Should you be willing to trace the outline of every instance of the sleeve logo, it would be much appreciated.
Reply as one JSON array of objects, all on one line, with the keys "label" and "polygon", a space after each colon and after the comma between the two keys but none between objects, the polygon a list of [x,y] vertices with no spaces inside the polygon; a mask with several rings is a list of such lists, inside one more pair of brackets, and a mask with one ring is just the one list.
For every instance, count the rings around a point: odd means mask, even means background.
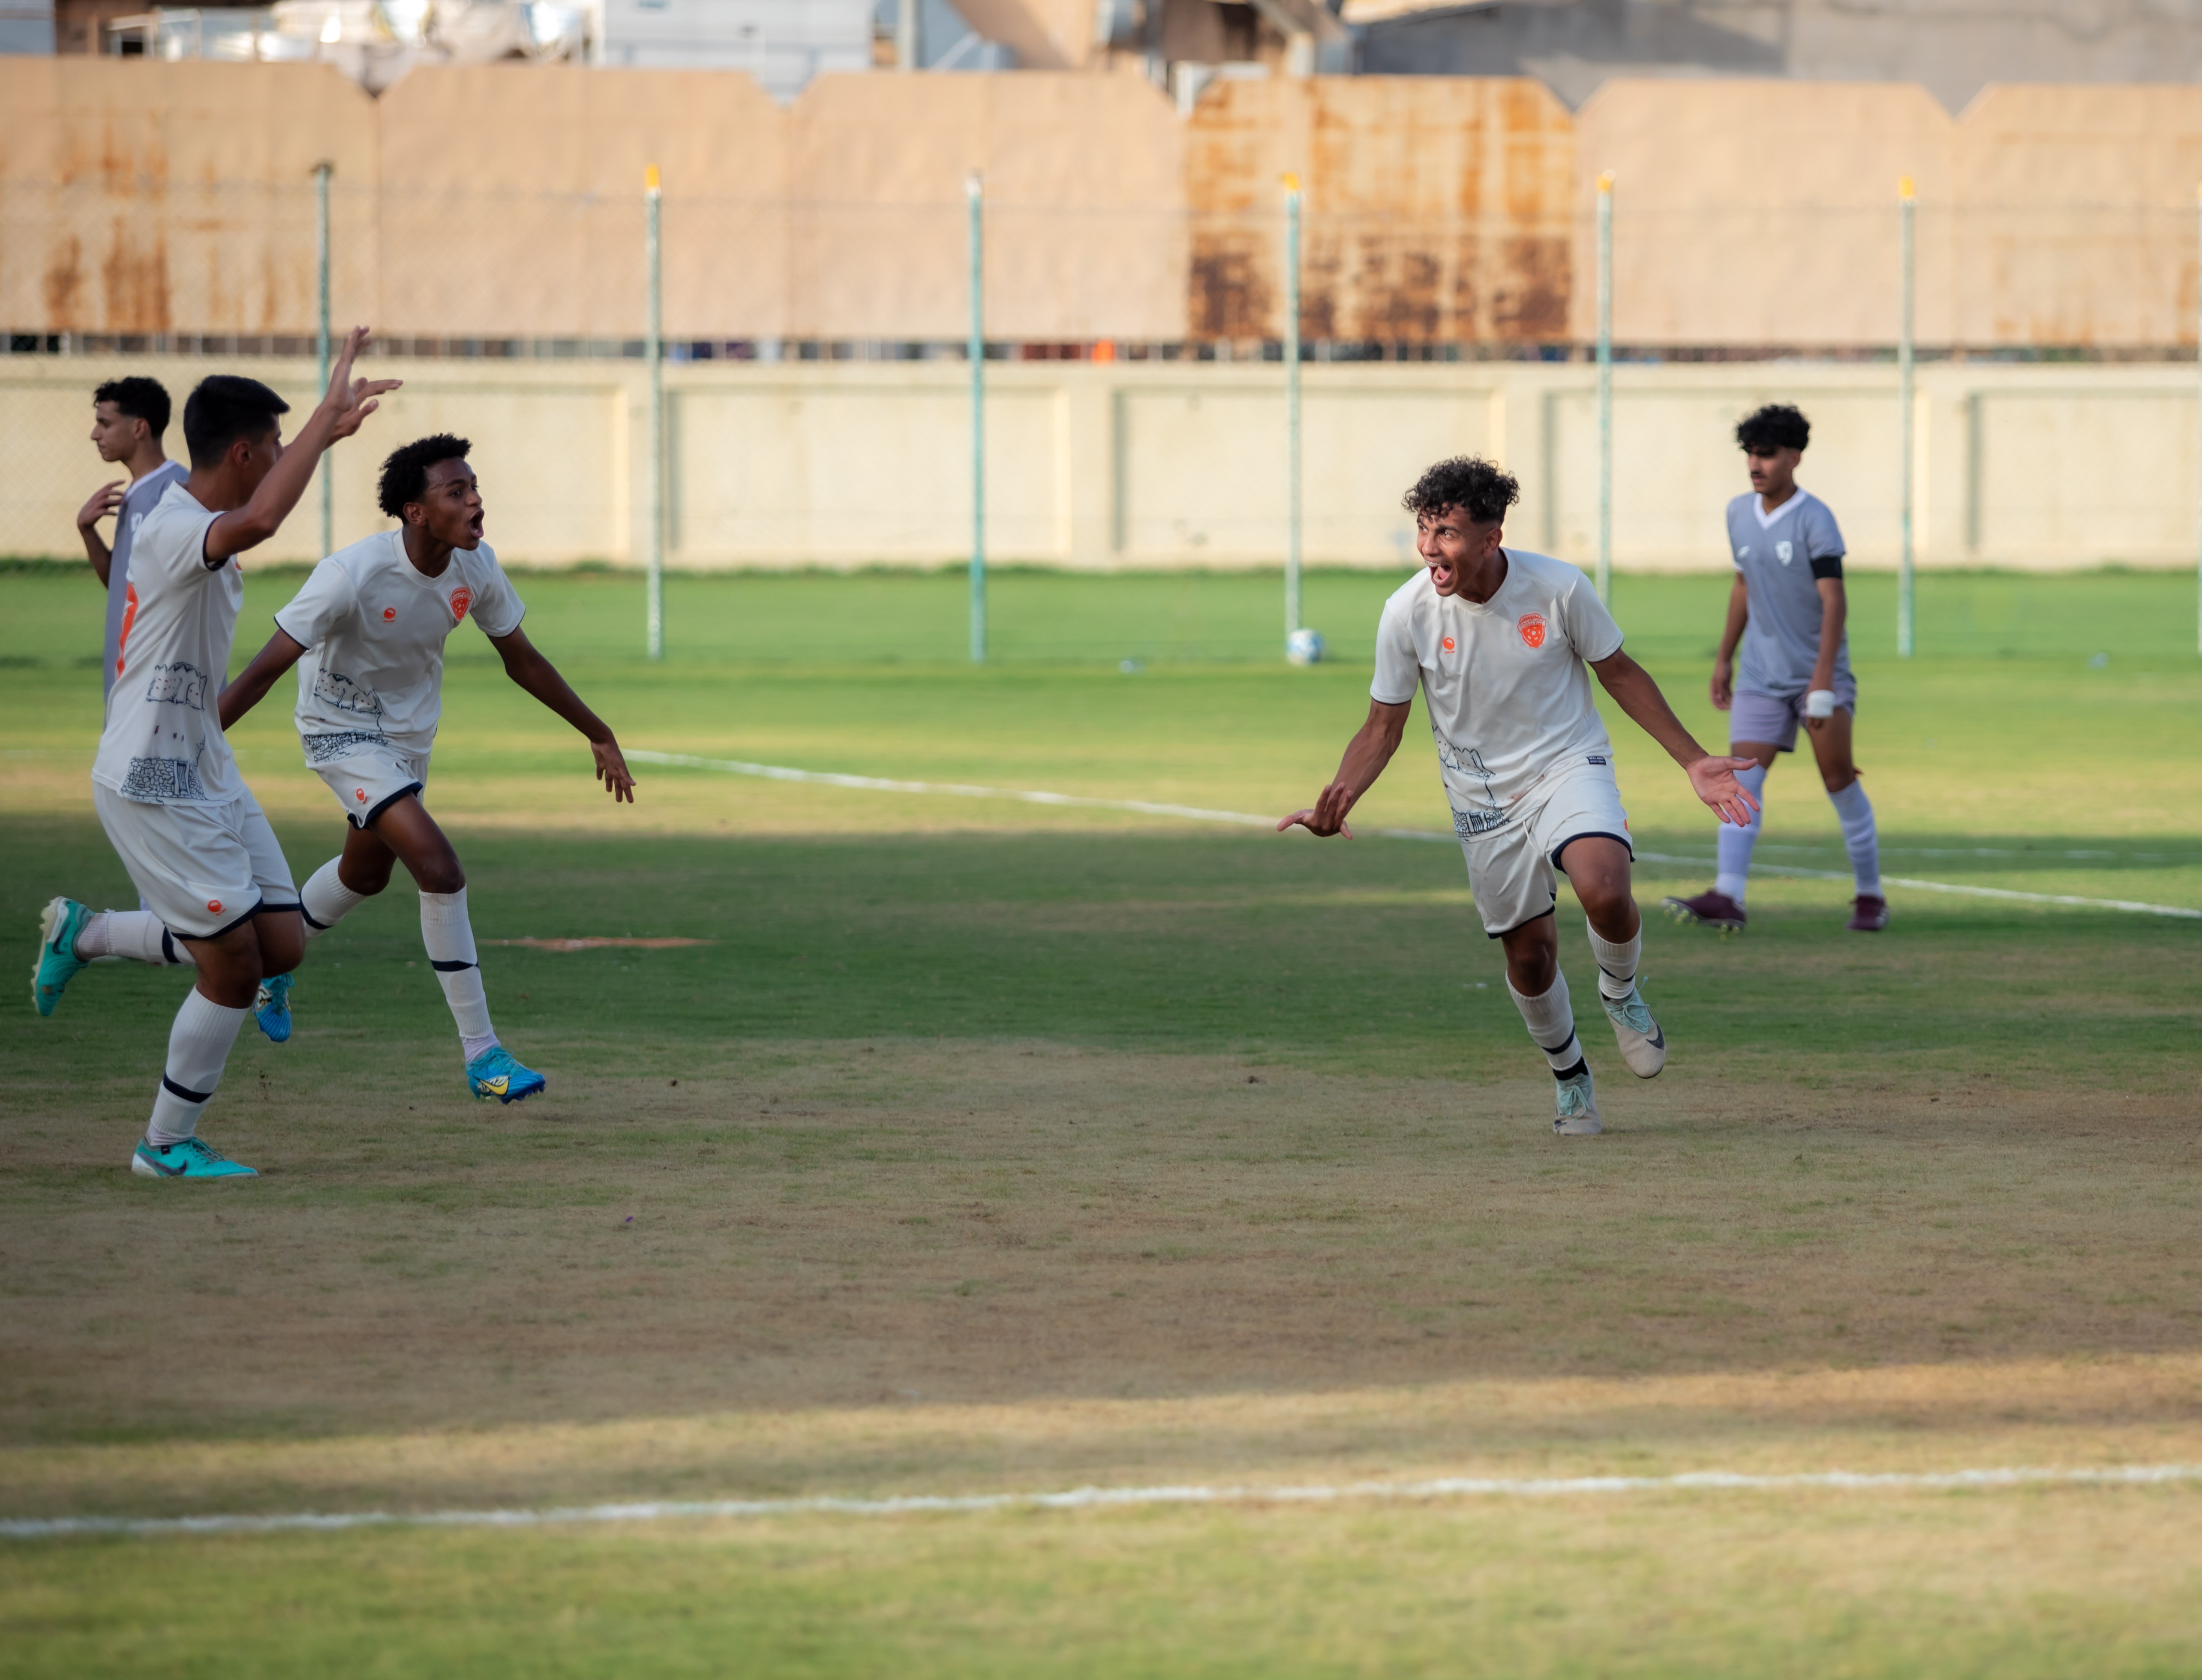
[{"label": "sleeve logo", "polygon": [[1534,612],[1522,614],[1517,620],[1517,630],[1524,644],[1533,649],[1540,649],[1547,637],[1547,620],[1541,614]]},{"label": "sleeve logo", "polygon": [[469,588],[462,584],[450,596],[449,603],[456,623],[464,619],[471,604],[473,597]]}]

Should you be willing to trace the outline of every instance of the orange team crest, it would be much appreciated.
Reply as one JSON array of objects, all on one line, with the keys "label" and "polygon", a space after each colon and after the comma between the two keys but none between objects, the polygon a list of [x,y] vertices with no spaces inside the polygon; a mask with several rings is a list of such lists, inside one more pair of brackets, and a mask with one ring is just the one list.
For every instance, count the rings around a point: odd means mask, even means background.
[{"label": "orange team crest", "polygon": [[1517,620],[1517,629],[1524,643],[1532,649],[1540,649],[1546,638],[1547,630],[1546,621],[1542,614],[1532,612],[1522,615]]},{"label": "orange team crest", "polygon": [[454,615],[455,623],[464,618],[470,606],[472,598],[470,589],[462,584],[454,591],[450,598],[450,605]]}]

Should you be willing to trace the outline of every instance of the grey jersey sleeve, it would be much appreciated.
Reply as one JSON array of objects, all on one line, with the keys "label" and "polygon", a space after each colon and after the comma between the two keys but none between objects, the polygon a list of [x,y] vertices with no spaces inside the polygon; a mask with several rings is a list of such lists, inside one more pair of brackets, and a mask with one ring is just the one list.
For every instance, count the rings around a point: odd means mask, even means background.
[{"label": "grey jersey sleeve", "polygon": [[1831,510],[1816,496],[1800,511],[1800,532],[1813,579],[1841,579],[1846,547],[1841,532]]}]

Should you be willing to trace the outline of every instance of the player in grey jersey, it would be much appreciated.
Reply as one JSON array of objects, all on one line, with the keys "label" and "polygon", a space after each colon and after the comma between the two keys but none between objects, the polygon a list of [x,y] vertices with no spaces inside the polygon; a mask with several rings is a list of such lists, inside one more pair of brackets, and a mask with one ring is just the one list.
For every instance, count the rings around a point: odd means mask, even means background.
[{"label": "player in grey jersey", "polygon": [[[1852,757],[1852,725],[1858,692],[1847,659],[1842,534],[1827,504],[1795,484],[1795,472],[1810,439],[1809,422],[1795,407],[1769,404],[1742,420],[1735,433],[1746,457],[1752,493],[1734,498],[1727,510],[1728,544],[1735,574],[1710,684],[1712,704],[1731,714],[1731,753],[1754,761],[1738,778],[1757,799],[1776,754],[1793,751],[1801,721],[1845,838],[1856,882],[1850,931],[1879,931],[1889,919],[1879,878],[1875,820]],[[1734,931],[1744,927],[1747,872],[1763,818],[1763,807],[1741,827],[1722,825],[1716,837],[1717,874],[1713,889],[1692,897],[1668,897],[1666,906],[1681,919]],[[1732,665],[1740,639],[1743,643],[1740,671]]]}]

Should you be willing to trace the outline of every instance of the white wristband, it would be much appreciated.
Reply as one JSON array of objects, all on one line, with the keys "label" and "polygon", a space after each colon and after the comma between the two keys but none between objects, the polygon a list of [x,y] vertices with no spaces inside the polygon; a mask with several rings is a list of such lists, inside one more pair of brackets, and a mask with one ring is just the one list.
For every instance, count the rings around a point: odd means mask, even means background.
[{"label": "white wristband", "polygon": [[1805,714],[1808,719],[1822,720],[1831,717],[1835,708],[1836,696],[1832,690],[1818,689],[1809,691],[1805,698]]}]

